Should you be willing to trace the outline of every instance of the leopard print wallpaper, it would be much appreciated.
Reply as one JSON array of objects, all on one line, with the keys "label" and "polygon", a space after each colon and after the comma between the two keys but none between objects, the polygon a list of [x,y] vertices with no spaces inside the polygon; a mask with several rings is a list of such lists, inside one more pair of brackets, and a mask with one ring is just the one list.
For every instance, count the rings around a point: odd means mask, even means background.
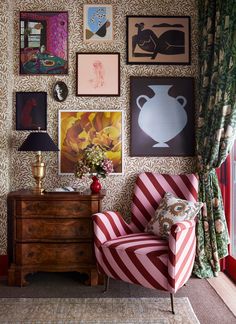
[{"label": "leopard print wallpaper", "polygon": [[[58,111],[63,109],[74,110],[91,110],[96,109],[103,110],[112,109],[123,110],[123,151],[124,171],[123,175],[111,175],[102,181],[102,186],[107,189],[107,195],[103,202],[103,209],[119,210],[127,221],[130,216],[130,204],[134,182],[136,175],[142,171],[152,171],[166,173],[175,173],[192,172],[195,168],[195,159],[191,157],[130,157],[129,151],[130,133],[129,86],[130,76],[183,76],[196,77],[198,64],[197,59],[197,5],[195,0],[111,0],[107,1],[57,0],[1,0],[0,13],[0,42],[1,46],[0,57],[1,66],[0,73],[1,80],[0,87],[0,188],[1,192],[0,203],[0,254],[6,254],[7,248],[7,227],[6,196],[9,191],[34,186],[34,181],[31,174],[30,162],[34,159],[34,154],[29,152],[18,152],[18,148],[27,136],[28,131],[15,131],[15,92],[22,91],[44,91],[48,92],[47,121],[47,131],[56,143],[58,139]],[[191,65],[126,65],[126,19],[127,15],[191,16],[191,50],[192,54]],[[32,76],[24,75],[19,75],[19,11],[68,11],[69,19],[69,74],[62,76],[36,75]],[[76,72],[75,60],[76,52],[120,52],[121,58],[121,95],[117,97],[75,97],[76,80],[75,76]],[[114,38],[113,42],[83,43],[83,4],[92,4],[90,3],[113,4],[114,32]],[[69,185],[74,187],[83,186],[88,187],[91,180],[87,178],[83,180],[76,179],[73,175],[58,175],[58,158],[55,152],[43,153],[43,158],[47,165],[46,176],[42,184],[46,189]],[[55,101],[52,94],[52,90],[56,81],[62,81],[67,84],[69,91],[67,99],[62,102]]]}]

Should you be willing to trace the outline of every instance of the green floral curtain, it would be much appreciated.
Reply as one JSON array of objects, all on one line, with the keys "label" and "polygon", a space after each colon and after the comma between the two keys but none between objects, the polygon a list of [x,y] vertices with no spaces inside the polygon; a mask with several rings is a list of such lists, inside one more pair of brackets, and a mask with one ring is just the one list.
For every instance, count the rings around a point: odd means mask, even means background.
[{"label": "green floral curtain", "polygon": [[228,254],[228,247],[229,239],[220,189],[219,187],[215,169],[223,163],[231,149],[235,138],[236,122],[236,4],[235,0],[198,0],[199,16],[199,65],[200,69],[199,76],[199,110],[197,120],[197,133],[196,131],[198,166],[198,170],[200,183],[199,190],[199,200],[205,202],[204,208],[197,226],[197,252],[196,261],[194,267],[194,274],[201,278],[217,276],[217,272],[221,270],[219,260]]}]

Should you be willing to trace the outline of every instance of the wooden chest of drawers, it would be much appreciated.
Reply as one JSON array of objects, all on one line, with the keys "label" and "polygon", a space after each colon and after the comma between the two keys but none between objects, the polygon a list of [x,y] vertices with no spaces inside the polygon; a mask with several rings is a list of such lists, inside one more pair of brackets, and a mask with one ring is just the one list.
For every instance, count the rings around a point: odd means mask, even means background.
[{"label": "wooden chest of drawers", "polygon": [[23,286],[27,284],[26,277],[27,274],[39,271],[61,272],[76,271],[89,274],[87,284],[96,285],[98,282],[98,275],[96,269],[93,241],[93,229],[91,215],[101,210],[101,201],[105,195],[104,191],[97,195],[92,195],[88,193],[81,194],[74,192],[63,193],[59,192],[39,194],[35,194],[29,191],[23,190],[9,193],[7,198],[8,210],[8,255],[9,259],[8,284]]}]

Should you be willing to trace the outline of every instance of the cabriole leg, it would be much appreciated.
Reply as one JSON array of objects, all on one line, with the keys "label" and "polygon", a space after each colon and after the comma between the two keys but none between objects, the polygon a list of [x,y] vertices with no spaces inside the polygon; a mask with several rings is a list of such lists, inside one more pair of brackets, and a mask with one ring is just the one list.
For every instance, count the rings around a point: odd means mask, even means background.
[{"label": "cabriole leg", "polygon": [[107,276],[106,275],[105,282],[105,289],[102,291],[105,293],[108,291],[109,287],[109,281],[111,279]]},{"label": "cabriole leg", "polygon": [[170,293],[171,301],[171,306],[172,314],[175,314],[174,307],[174,294]]}]

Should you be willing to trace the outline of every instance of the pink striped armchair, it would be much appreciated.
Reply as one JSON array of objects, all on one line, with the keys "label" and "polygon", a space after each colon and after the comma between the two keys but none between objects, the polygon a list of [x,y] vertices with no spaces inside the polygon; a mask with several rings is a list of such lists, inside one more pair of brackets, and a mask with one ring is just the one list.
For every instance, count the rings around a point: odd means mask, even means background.
[{"label": "pink striped armchair", "polygon": [[195,220],[183,221],[172,226],[169,240],[163,240],[152,234],[144,232],[145,227],[152,217],[162,198],[166,192],[171,192],[177,197],[187,200],[197,202],[198,182],[196,175],[192,174],[171,175],[146,172],[142,173],[138,176],[135,184],[132,204],[131,209],[131,222],[128,224],[118,212],[109,211],[92,215],[94,227],[95,247],[95,252],[98,270],[107,277],[107,282],[106,291],[108,287],[109,277],[127,282],[138,284],[148,288],[158,289],[168,291],[171,296],[171,306],[174,315],[174,306],[173,299],[174,293],[186,283],[190,276],[192,271],[195,255],[196,246],[195,227]]}]

